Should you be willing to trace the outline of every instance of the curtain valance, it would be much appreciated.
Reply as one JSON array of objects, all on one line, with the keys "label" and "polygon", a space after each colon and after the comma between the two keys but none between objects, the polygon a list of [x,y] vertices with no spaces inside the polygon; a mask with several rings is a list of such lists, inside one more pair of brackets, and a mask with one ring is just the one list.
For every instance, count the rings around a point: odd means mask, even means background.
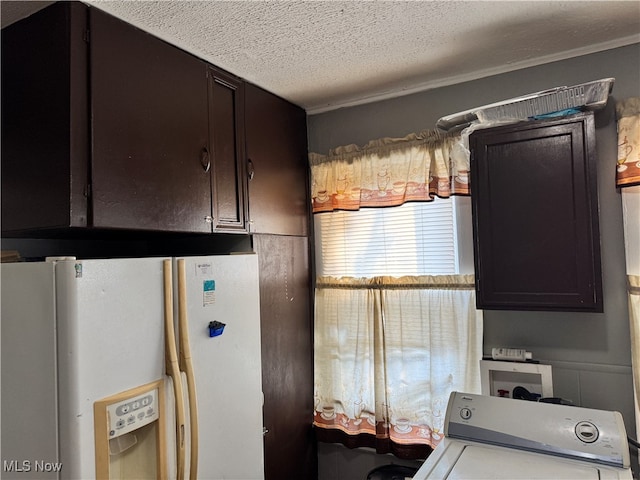
[{"label": "curtain valance", "polygon": [[384,138],[372,141],[364,146],[348,145],[332,149],[327,156],[311,152],[309,159],[311,170],[311,191],[314,213],[335,210],[357,210],[363,207],[397,206],[409,201],[430,201],[436,196],[445,198],[455,194],[470,195],[469,176],[469,161],[460,140],[460,134],[445,134],[436,130],[430,130],[400,138]]},{"label": "curtain valance", "polygon": [[617,102],[616,106],[616,110],[618,121],[618,144],[617,167],[616,183],[618,187],[622,187],[640,184],[640,97],[633,97]]},{"label": "curtain valance", "polygon": [[424,289],[475,290],[474,274],[460,274],[458,275],[440,275],[406,276],[396,277],[388,276],[366,277],[361,278],[347,277],[336,277],[322,276],[317,278],[316,284],[316,288],[347,289]]}]

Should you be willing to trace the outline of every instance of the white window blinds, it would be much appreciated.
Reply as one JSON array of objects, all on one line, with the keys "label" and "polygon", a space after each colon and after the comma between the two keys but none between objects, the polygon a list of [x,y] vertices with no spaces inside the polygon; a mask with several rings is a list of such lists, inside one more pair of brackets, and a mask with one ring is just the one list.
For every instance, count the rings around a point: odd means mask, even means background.
[{"label": "white window blinds", "polygon": [[314,214],[317,276],[343,276],[362,277],[459,274],[458,248],[456,230],[456,211],[454,198],[437,198],[432,202],[407,203],[396,207],[361,209],[357,211],[337,211]]}]

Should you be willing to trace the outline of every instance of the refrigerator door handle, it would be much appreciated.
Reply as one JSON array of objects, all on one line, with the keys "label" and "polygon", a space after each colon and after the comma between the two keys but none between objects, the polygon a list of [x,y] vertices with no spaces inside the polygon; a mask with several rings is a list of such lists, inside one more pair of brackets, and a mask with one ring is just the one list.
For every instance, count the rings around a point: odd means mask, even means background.
[{"label": "refrigerator door handle", "polygon": [[180,362],[180,370],[185,373],[187,384],[189,407],[190,431],[190,465],[189,476],[190,480],[197,480],[198,458],[198,416],[197,401],[195,379],[191,354],[188,330],[187,299],[186,286],[186,268],[184,259],[179,259],[177,263],[178,269],[178,318],[179,340]]},{"label": "refrigerator door handle", "polygon": [[165,352],[166,372],[172,379],[175,401],[176,431],[176,446],[177,480],[184,480],[185,462],[185,412],[182,380],[178,362],[173,314],[173,291],[172,268],[171,260],[164,260],[163,264],[164,286],[165,342]]}]

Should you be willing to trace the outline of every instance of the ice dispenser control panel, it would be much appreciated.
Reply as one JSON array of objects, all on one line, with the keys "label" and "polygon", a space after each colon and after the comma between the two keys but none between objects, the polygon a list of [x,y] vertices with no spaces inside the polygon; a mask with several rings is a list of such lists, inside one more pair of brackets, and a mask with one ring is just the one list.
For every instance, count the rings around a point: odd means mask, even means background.
[{"label": "ice dispenser control panel", "polygon": [[110,438],[115,438],[126,433],[129,433],[157,420],[159,418],[158,397],[158,389],[154,389],[137,396],[107,406],[108,417],[109,421],[109,432]]}]

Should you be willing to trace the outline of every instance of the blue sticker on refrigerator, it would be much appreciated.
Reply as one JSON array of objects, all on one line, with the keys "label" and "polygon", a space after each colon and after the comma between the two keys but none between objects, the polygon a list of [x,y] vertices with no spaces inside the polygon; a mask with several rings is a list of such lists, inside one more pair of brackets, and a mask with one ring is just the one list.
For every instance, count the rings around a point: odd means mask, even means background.
[{"label": "blue sticker on refrigerator", "polygon": [[203,306],[211,305],[215,303],[215,291],[216,289],[215,280],[203,280]]}]

